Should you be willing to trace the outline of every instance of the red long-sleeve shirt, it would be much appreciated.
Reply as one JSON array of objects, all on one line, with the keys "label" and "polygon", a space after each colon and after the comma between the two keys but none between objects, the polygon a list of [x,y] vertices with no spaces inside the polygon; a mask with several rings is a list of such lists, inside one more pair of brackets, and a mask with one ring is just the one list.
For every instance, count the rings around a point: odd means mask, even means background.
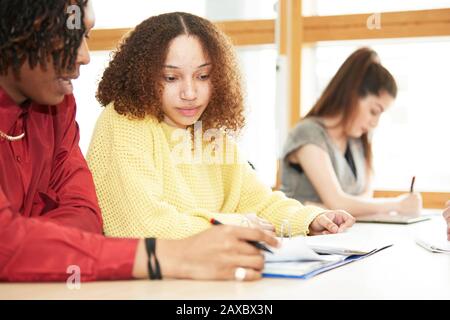
[{"label": "red long-sleeve shirt", "polygon": [[71,265],[79,265],[81,272],[81,280],[112,279],[130,279],[137,241],[132,239],[109,239],[102,236],[102,221],[91,174],[78,145],[79,137],[78,127],[75,121],[75,100],[71,94],[58,106],[43,106],[32,103],[26,106],[19,106],[0,87],[0,131],[16,137],[25,131],[25,137],[17,141],[10,141],[0,138],[0,280],[19,281],[43,281],[64,280],[68,278],[67,268]]}]

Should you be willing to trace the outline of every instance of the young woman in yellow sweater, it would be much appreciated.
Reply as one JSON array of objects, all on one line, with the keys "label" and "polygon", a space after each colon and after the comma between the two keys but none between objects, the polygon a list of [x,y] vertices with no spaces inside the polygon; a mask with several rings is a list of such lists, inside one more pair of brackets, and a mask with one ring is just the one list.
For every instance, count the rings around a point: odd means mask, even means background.
[{"label": "young woman in yellow sweater", "polygon": [[231,132],[237,132],[244,124],[242,93],[239,74],[232,46],[224,34],[208,20],[189,14],[176,12],[152,17],[141,23],[123,42],[107,68],[99,85],[97,98],[106,108],[98,120],[87,158],[92,171],[104,219],[105,233],[110,236],[135,237],[184,238],[210,227],[212,218],[226,224],[242,224],[245,216],[251,224],[264,229],[273,230],[279,235],[289,232],[294,235],[305,235],[341,232],[354,223],[354,217],[343,211],[325,211],[321,208],[303,205],[279,192],[274,192],[259,180],[254,170],[239,155],[236,145],[229,137]]}]

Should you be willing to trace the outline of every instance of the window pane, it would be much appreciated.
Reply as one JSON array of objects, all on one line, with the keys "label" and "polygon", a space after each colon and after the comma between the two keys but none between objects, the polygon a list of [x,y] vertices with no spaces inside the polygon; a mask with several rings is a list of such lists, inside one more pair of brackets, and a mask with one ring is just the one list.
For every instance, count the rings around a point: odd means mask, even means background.
[{"label": "window pane", "polygon": [[371,41],[349,41],[321,43],[314,48],[305,50],[303,87],[302,92],[310,92],[309,96],[304,96],[302,100],[302,116],[306,113],[318,97],[330,79],[348,56],[359,47],[367,44],[377,51],[384,66],[394,75],[399,87],[398,95],[394,104],[382,117],[373,137],[373,144],[375,175],[374,185],[376,189],[408,190],[412,175],[417,175],[416,185],[418,190],[450,192],[450,134],[448,129],[450,116],[450,95],[448,75],[450,70],[450,38],[446,37],[426,39],[415,39]]},{"label": "window pane", "polygon": [[247,108],[246,125],[242,138],[239,144],[240,148],[255,167],[260,178],[269,186],[275,186],[276,170],[276,149],[275,112],[276,64],[277,52],[274,46],[264,46],[241,48],[237,50],[246,89],[246,99],[245,103]]},{"label": "window pane", "polygon": [[114,28],[130,28],[135,26],[144,20],[151,16],[163,13],[175,11],[183,11],[202,16],[206,14],[205,0],[190,1],[180,0],[166,0],[162,1],[152,0],[127,0],[126,3],[122,1],[100,0],[93,1],[96,18],[95,29]]},{"label": "window pane", "polygon": [[316,15],[340,15],[347,14],[370,13],[401,11],[420,10],[446,8],[450,8],[450,0],[435,0],[431,1],[417,0],[410,0],[406,1],[402,0],[341,0],[337,1],[333,0],[303,0],[303,15],[307,16]]},{"label": "window pane", "polygon": [[95,97],[98,84],[110,58],[110,51],[92,51],[90,55],[91,59],[90,63],[86,66],[81,66],[80,76],[77,80],[73,81],[75,98],[77,103],[77,114],[76,118],[80,128],[80,147],[84,155],[86,155],[98,116],[99,116],[103,108],[101,108]]},{"label": "window pane", "polygon": [[206,0],[206,18],[216,21],[229,20],[242,20],[265,19],[275,19],[276,15],[275,4],[278,2],[275,0]]},{"label": "window pane", "polygon": [[94,0],[94,9],[96,13],[96,29],[113,28],[122,28],[133,27],[149,17],[158,14],[176,11],[182,11],[192,13],[209,19],[215,21],[231,20],[266,19],[273,19],[277,16],[274,8],[275,0],[199,0],[192,1],[180,0],[166,0],[162,1],[154,0],[126,0],[126,7],[123,2],[107,0]]}]

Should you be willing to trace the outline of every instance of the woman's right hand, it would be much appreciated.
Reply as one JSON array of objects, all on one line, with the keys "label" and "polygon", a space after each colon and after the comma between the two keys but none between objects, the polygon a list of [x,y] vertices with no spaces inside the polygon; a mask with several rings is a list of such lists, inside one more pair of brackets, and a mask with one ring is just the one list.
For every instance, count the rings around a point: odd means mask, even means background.
[{"label": "woman's right hand", "polygon": [[422,197],[420,193],[407,193],[401,195],[397,197],[398,203],[398,211],[400,214],[411,215],[419,215],[421,210],[422,210]]},{"label": "woman's right hand", "polygon": [[272,247],[278,247],[278,242],[276,238],[258,228],[249,228],[226,225],[221,225],[212,227],[207,230],[188,238],[179,240],[157,240],[156,253],[160,264],[163,277],[172,278],[192,279],[203,280],[231,280],[235,279],[235,273],[237,268],[245,268],[245,276],[243,280],[256,280],[261,278],[264,265],[264,257],[261,251],[246,241],[252,241],[263,242]]}]

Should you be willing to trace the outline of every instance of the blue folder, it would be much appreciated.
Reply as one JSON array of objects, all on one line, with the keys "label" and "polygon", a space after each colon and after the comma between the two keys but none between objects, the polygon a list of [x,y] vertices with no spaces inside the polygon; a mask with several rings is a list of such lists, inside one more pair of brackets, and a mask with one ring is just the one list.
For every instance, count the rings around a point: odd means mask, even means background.
[{"label": "blue folder", "polygon": [[[307,263],[309,262],[294,261],[286,262],[266,263],[266,267],[263,273],[263,277],[272,278],[288,278],[309,279],[317,275],[322,273],[339,267],[367,257],[387,248],[391,247],[393,245],[389,245],[373,250],[365,254],[358,255],[344,256],[340,260],[336,261],[332,261],[321,263],[319,267],[310,269],[306,272],[301,272],[300,267],[298,273],[295,273],[295,267],[293,271],[292,266],[296,264],[300,266],[303,263]],[[276,265],[276,271],[271,273],[270,269],[270,265]],[[285,270],[283,270],[283,266],[285,266]],[[265,271],[267,268],[267,272]]]}]

